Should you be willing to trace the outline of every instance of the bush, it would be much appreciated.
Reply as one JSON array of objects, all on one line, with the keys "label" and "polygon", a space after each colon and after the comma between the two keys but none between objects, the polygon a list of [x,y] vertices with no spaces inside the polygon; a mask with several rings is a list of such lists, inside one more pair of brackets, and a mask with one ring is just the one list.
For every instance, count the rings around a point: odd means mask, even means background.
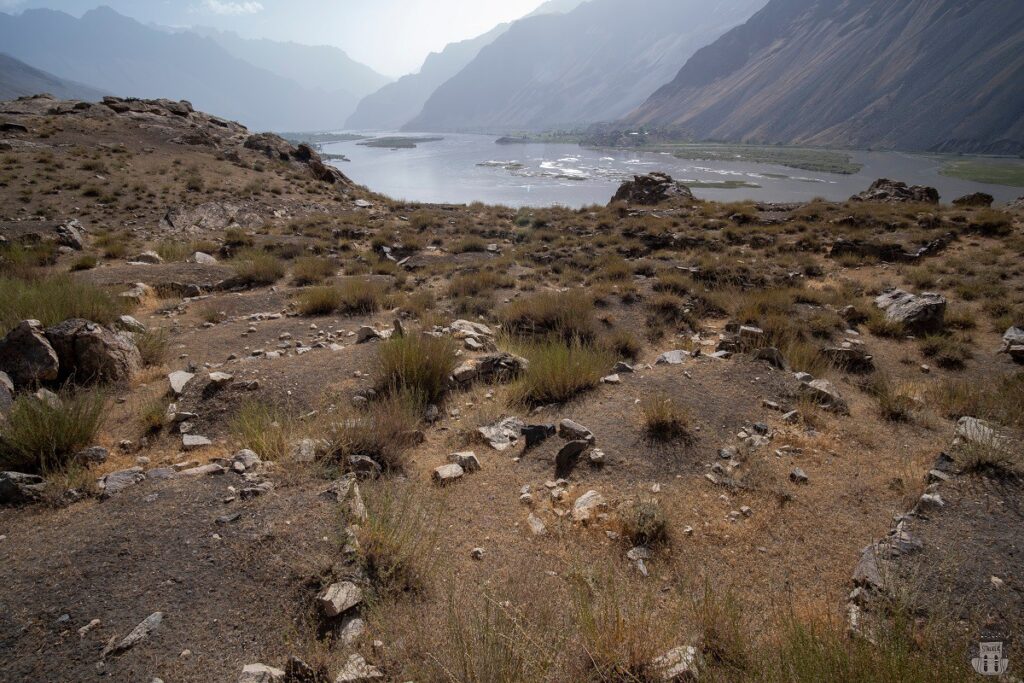
[{"label": "bush", "polygon": [[261,459],[277,461],[283,461],[290,455],[294,424],[291,418],[276,408],[254,400],[247,400],[241,406],[228,426],[231,437],[240,448],[247,448],[257,453]]},{"label": "bush", "polygon": [[388,472],[402,472],[407,467],[409,449],[421,442],[423,436],[417,432],[422,417],[423,405],[420,397],[401,392],[391,392],[382,399],[372,402],[366,410],[346,416],[334,424],[330,437],[332,453],[343,462],[350,455],[361,455],[370,457]]},{"label": "bush", "polygon": [[611,331],[603,338],[602,342],[604,346],[612,351],[618,358],[634,360],[638,357],[643,347],[642,342],[630,331],[622,328],[618,328]]},{"label": "bush", "polygon": [[297,299],[297,307],[300,314],[307,316],[327,315],[337,310],[342,305],[342,292],[337,286],[319,286],[307,288],[300,292]]},{"label": "bush", "polygon": [[668,539],[668,523],[663,510],[658,500],[653,498],[645,498],[634,502],[626,511],[622,519],[623,529],[623,534],[633,546],[652,546],[665,543]]},{"label": "bush", "polygon": [[392,338],[380,344],[378,354],[377,383],[381,391],[400,391],[418,397],[426,403],[433,403],[440,399],[447,390],[449,378],[456,365],[456,346],[452,338],[446,336],[440,337],[415,333]]},{"label": "bush", "polygon": [[58,402],[54,404],[31,395],[21,395],[14,402],[5,422],[0,423],[0,468],[28,473],[39,473],[64,470],[76,453],[91,445],[102,423],[106,405],[106,395],[99,390],[66,391],[61,392]]},{"label": "bush", "polygon": [[876,372],[865,387],[866,391],[878,401],[880,413],[884,419],[895,422],[909,422],[912,418],[916,405],[913,397],[897,386],[883,372]]},{"label": "bush", "polygon": [[686,440],[692,438],[689,422],[689,415],[669,397],[663,394],[653,394],[646,397],[641,404],[641,409],[645,431],[648,437],[654,440],[661,441]]},{"label": "bush", "polygon": [[424,590],[431,585],[438,558],[437,546],[438,528],[436,522],[437,504],[419,493],[413,483],[381,482],[363,487],[363,496],[367,511],[367,520],[359,525],[357,533],[360,558],[373,587],[380,597]]},{"label": "bush", "polygon": [[529,361],[529,366],[523,375],[512,388],[512,401],[528,405],[539,405],[565,402],[583,392],[594,388],[609,371],[615,361],[613,355],[605,350],[577,341],[567,343],[559,339],[553,339],[527,345],[520,351]]},{"label": "bush", "polygon": [[71,272],[75,272],[93,269],[97,266],[98,262],[97,258],[91,254],[85,254],[78,257],[72,264],[70,268]]},{"label": "bush", "polygon": [[595,325],[593,315],[593,302],[580,291],[568,292],[542,292],[513,302],[505,306],[499,313],[499,317],[511,333],[526,336],[542,336],[555,335],[567,342],[591,342],[595,335]]},{"label": "bush", "polygon": [[965,366],[965,362],[973,356],[970,347],[964,339],[948,335],[935,334],[924,337],[920,343],[921,351],[925,357],[933,359],[938,366],[945,369],[958,370]]},{"label": "bush", "polygon": [[166,329],[151,329],[144,332],[135,334],[135,342],[140,352],[143,362],[147,366],[161,366],[166,360],[170,343],[169,335]]},{"label": "bush", "polygon": [[104,290],[92,285],[80,282],[66,275],[44,278],[22,279],[0,277],[0,324],[0,334],[4,334],[24,319],[38,319],[45,326],[51,326],[70,318],[83,318],[102,324],[108,324],[127,311],[129,304],[125,299],[111,295]]},{"label": "bush", "polygon": [[296,285],[306,285],[318,283],[331,276],[336,272],[336,266],[330,260],[314,256],[307,256],[296,259],[293,266],[293,280]]},{"label": "bush", "polygon": [[349,278],[337,285],[340,297],[340,303],[338,307],[341,312],[351,315],[368,314],[375,312],[383,306],[388,288],[386,284],[367,278]]},{"label": "bush", "polygon": [[233,263],[237,278],[242,284],[252,286],[270,285],[282,278],[285,273],[285,268],[282,262],[275,256],[263,251],[250,249],[240,253]]}]

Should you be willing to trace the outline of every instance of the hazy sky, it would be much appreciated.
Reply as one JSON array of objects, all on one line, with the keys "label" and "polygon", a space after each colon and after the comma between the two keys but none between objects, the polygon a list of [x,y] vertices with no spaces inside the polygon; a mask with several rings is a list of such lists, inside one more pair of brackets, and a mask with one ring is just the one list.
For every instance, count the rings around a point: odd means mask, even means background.
[{"label": "hazy sky", "polygon": [[0,11],[15,11],[32,7],[48,7],[78,15],[92,7],[109,5],[121,13],[143,21],[176,26],[200,25],[235,31],[247,37],[264,37],[313,44],[330,44],[343,48],[349,55],[389,76],[397,76],[417,70],[428,53],[442,49],[447,43],[473,37],[489,30],[499,23],[519,18],[542,4],[541,0],[0,0]]}]

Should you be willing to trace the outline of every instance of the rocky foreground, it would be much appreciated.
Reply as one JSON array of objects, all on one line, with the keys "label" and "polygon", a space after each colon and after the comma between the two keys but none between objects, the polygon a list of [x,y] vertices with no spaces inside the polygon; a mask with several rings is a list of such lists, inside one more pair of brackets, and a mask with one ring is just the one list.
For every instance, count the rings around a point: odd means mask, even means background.
[{"label": "rocky foreground", "polygon": [[310,149],[194,111],[187,103],[109,99],[99,105],[33,98],[0,104],[0,504],[0,642],[5,650],[0,680],[245,681],[512,680],[848,680],[839,658],[869,680],[963,680],[983,633],[1020,645],[1024,447],[1024,206],[991,209],[991,197],[976,194],[944,205],[935,191],[883,179],[847,203],[767,204],[702,202],[668,176],[653,174],[623,185],[609,206],[579,210],[400,204],[356,186]]}]

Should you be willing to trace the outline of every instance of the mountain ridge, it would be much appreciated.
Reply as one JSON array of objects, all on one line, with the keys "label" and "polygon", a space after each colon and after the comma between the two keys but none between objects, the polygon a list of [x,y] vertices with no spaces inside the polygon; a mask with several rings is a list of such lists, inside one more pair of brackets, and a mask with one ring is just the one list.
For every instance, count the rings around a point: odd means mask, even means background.
[{"label": "mountain ridge", "polygon": [[848,0],[774,0],[749,20],[693,55],[676,76],[622,121],[622,125],[670,128],[689,138],[780,144],[1019,154],[1024,151],[1024,91],[1012,84],[1024,82],[1024,5],[981,0],[968,6],[948,0],[909,0],[905,3],[855,2]]}]

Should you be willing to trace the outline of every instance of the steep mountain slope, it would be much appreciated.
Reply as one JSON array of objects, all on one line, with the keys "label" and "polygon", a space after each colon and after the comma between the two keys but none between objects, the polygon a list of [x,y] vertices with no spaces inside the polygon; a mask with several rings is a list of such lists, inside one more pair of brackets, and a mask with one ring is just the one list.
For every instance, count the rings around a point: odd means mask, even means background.
[{"label": "steep mountain slope", "polygon": [[198,108],[262,129],[306,130],[340,127],[356,101],[349,93],[319,93],[235,57],[214,42],[192,33],[170,33],[148,27],[104,7],[86,13],[81,19],[53,10],[31,10],[15,16],[0,13],[0,44],[11,56],[66,79],[88,83],[118,96],[159,97],[190,100]]},{"label": "steep mountain slope", "polygon": [[60,99],[68,99],[88,101],[97,101],[103,97],[104,92],[86,85],[66,80],[32,67],[6,54],[0,54],[0,100],[11,100],[22,96],[49,93]]},{"label": "steep mountain slope", "polygon": [[363,98],[345,124],[348,129],[366,129],[389,130],[399,128],[418,114],[432,93],[474,59],[481,49],[492,42],[509,28],[509,24],[501,24],[488,32],[475,38],[447,45],[441,53],[430,53],[418,73],[404,76],[395,82],[386,85],[376,92]]},{"label": "steep mountain slope", "polygon": [[995,0],[902,0],[772,0],[760,13],[694,55],[678,75],[623,121],[631,126],[671,127],[695,138],[842,146],[1024,153],[1024,33],[1024,3]]},{"label": "steep mountain slope", "polygon": [[[355,112],[346,123],[346,128],[387,130],[399,128],[418,115],[433,92],[476,58],[482,48],[492,43],[507,31],[511,24],[503,23],[486,33],[471,39],[447,45],[441,52],[428,55],[419,73],[406,75],[395,82],[387,85],[360,101]],[[580,5],[583,0],[549,0],[525,18],[569,11]]]},{"label": "steep mountain slope", "polygon": [[420,130],[534,130],[616,119],[628,113],[682,66],[693,52],[744,20],[764,4],[764,0],[592,0],[566,14],[533,17],[518,22],[486,48],[456,76],[437,89],[425,105],[422,113],[405,127]]},{"label": "steep mountain slope", "polygon": [[194,32],[212,39],[232,55],[258,67],[294,81],[306,88],[328,92],[344,91],[357,98],[361,98],[379,89],[391,80],[363,64],[352,59],[341,49],[330,46],[314,46],[263,39],[245,39],[234,33],[205,28],[194,28]]}]

